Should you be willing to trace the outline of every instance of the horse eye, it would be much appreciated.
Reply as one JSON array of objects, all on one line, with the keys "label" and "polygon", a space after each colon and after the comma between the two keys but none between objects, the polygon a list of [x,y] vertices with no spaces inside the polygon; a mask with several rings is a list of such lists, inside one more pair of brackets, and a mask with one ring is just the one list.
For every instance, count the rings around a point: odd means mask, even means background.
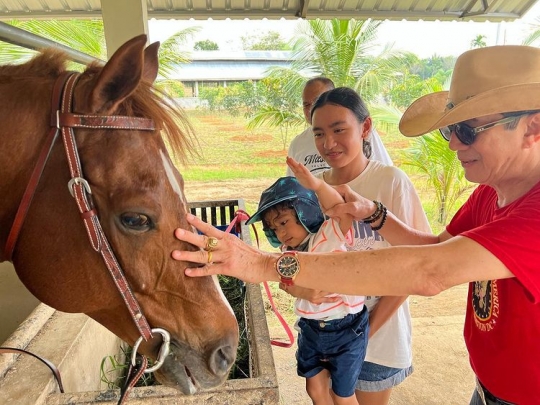
[{"label": "horse eye", "polygon": [[133,212],[129,212],[121,215],[121,221],[123,225],[127,228],[138,231],[145,231],[150,229],[153,224],[151,219],[147,215]]}]

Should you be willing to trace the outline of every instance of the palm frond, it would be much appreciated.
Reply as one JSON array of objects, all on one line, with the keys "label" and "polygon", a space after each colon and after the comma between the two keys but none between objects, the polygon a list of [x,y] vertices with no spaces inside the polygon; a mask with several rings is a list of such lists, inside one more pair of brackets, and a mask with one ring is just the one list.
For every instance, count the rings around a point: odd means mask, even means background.
[{"label": "palm frond", "polygon": [[189,63],[191,56],[190,52],[185,50],[185,47],[188,42],[196,33],[200,31],[201,27],[197,26],[192,26],[179,31],[169,37],[160,44],[159,57],[160,62],[159,71],[159,75],[168,80],[176,70],[179,64]]},{"label": "palm frond", "polygon": [[266,124],[272,127],[291,126],[302,125],[305,121],[303,117],[298,114],[291,112],[276,109],[270,106],[263,106],[253,116],[247,124],[248,129],[253,129]]}]

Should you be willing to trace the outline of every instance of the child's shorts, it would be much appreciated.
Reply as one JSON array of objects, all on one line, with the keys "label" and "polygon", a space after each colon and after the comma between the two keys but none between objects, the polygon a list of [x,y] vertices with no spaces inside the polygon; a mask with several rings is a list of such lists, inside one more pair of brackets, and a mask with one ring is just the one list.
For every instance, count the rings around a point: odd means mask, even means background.
[{"label": "child's shorts", "polygon": [[369,329],[368,320],[368,313],[365,307],[360,313],[348,315],[340,319],[326,321],[300,318],[298,325],[301,331],[298,336],[297,365],[297,372],[299,376],[307,378],[313,377],[325,369],[330,372],[332,388],[335,394],[341,397],[349,397],[353,395],[365,356]]},{"label": "child's shorts", "polygon": [[413,366],[405,368],[394,368],[385,366],[378,364],[365,361],[363,364],[357,384],[355,389],[367,392],[379,392],[396,386],[405,380],[413,371]]}]

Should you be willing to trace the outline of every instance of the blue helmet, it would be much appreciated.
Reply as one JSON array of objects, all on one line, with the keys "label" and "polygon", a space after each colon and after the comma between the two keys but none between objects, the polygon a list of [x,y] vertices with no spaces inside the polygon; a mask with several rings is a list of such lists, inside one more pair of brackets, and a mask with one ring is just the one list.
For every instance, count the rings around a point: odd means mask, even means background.
[{"label": "blue helmet", "polygon": [[[281,177],[271,186],[262,193],[259,203],[259,208],[255,214],[245,223],[248,225],[258,221],[262,221],[262,217],[265,211],[275,205],[284,201],[290,200],[300,222],[308,232],[313,233],[317,232],[324,220],[324,216],[320,207],[318,199],[314,191],[304,188],[295,177]],[[281,245],[274,231],[266,228],[264,231],[268,240],[273,247],[278,247]]]}]

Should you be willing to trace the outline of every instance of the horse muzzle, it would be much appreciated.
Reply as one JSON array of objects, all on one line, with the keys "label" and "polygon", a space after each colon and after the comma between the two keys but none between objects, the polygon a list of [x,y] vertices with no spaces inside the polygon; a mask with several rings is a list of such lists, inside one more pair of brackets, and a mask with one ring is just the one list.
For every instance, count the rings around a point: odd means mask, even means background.
[{"label": "horse muzzle", "polygon": [[236,355],[237,345],[225,338],[219,341],[208,350],[199,352],[190,347],[176,341],[171,341],[170,351],[162,366],[154,373],[155,377],[161,384],[178,389],[185,395],[194,395],[198,390],[210,389],[219,386],[227,379],[229,372],[235,361]]}]

